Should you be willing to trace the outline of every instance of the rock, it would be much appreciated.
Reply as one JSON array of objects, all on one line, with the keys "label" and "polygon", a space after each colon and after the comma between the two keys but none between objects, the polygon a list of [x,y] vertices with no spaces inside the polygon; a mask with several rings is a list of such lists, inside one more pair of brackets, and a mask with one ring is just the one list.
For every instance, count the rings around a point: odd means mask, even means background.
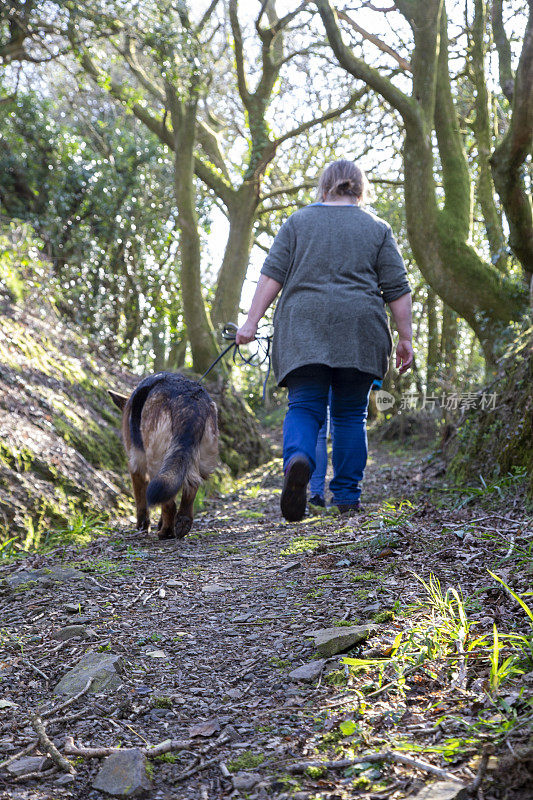
[{"label": "rock", "polygon": [[73,783],[76,779],[75,776],[67,773],[66,773],[55,779],[54,783],[61,786],[66,785]]},{"label": "rock", "polygon": [[81,609],[82,605],[81,603],[66,603],[64,606],[64,610],[69,614],[74,614],[79,613],[80,609]]},{"label": "rock", "polygon": [[190,738],[198,736],[207,737],[212,736],[216,732],[220,731],[220,725],[219,720],[215,718],[205,722],[199,723],[190,727],[189,734]]},{"label": "rock", "polygon": [[9,700],[4,699],[0,699],[0,711],[1,709],[10,708],[18,708],[19,706],[15,703]]},{"label": "rock", "polygon": [[53,638],[60,641],[66,641],[72,638],[79,637],[87,638],[95,634],[95,630],[89,629],[83,625],[75,624],[77,625],[69,625],[55,631],[52,635]]},{"label": "rock", "polygon": [[71,580],[85,579],[83,573],[73,568],[55,566],[50,568],[43,568],[36,570],[23,570],[6,577],[6,584],[12,589],[16,589],[33,583],[44,584],[49,584],[53,582],[65,582]]},{"label": "rock", "polygon": [[7,771],[14,776],[19,776],[28,774],[32,772],[42,771],[46,762],[49,760],[47,756],[25,756],[13,762],[7,766]]},{"label": "rock", "polygon": [[151,658],[164,659],[168,658],[168,656],[165,651],[161,650],[150,650],[145,653],[146,656]]},{"label": "rock", "polygon": [[104,761],[101,768],[92,784],[93,788],[114,796],[125,797],[145,797],[152,787],[147,772],[147,759],[139,748],[132,748],[108,756]]},{"label": "rock", "polygon": [[261,775],[255,773],[239,772],[232,779],[234,789],[245,791],[251,790],[255,785],[261,781]]},{"label": "rock", "polygon": [[466,788],[461,786],[459,783],[452,781],[437,781],[437,782],[427,785],[416,795],[416,800],[465,800],[470,796]]},{"label": "rock", "polygon": [[323,669],[326,662],[323,658],[319,660],[311,661],[291,671],[288,676],[292,681],[311,682],[318,678],[322,672]]},{"label": "rock", "polygon": [[95,678],[90,688],[89,693],[109,692],[122,687],[122,682],[117,672],[121,665],[120,656],[107,653],[100,653],[90,652],[85,654],[75,667],[66,673],[53,690],[53,694],[65,694],[72,696],[83,690],[91,676]]},{"label": "rock", "polygon": [[300,566],[301,566],[301,562],[297,561],[293,561],[295,562],[290,562],[280,567],[279,571],[282,572],[287,572],[292,570]]},{"label": "rock", "polygon": [[202,592],[207,593],[223,593],[227,591],[231,591],[233,587],[225,584],[209,583],[202,586]]},{"label": "rock", "polygon": [[314,643],[319,653],[326,658],[331,657],[350,648],[366,639],[375,626],[371,625],[361,625],[363,626],[341,627],[337,627],[312,631],[306,631],[303,635],[314,637]]}]

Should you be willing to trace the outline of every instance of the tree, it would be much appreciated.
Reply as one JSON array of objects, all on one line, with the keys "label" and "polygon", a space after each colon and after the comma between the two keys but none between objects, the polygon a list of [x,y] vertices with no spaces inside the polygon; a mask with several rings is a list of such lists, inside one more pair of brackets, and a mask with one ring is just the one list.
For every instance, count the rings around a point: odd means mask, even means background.
[{"label": "tree", "polygon": [[[410,244],[418,265],[427,281],[443,300],[470,324],[482,343],[486,357],[492,360],[495,332],[522,315],[526,307],[526,295],[508,270],[484,257],[469,243],[472,227],[472,184],[454,96],[454,87],[448,61],[449,50],[447,13],[442,0],[398,0],[396,7],[409,26],[412,38],[411,58],[407,60],[394,51],[393,56],[403,76],[401,89],[385,71],[372,66],[356,54],[344,41],[340,22],[347,14],[336,14],[329,0],[315,0],[335,56],[347,72],[376,92],[400,115],[404,132],[403,162],[407,226]],[[501,169],[510,187],[499,190],[510,226],[513,230],[513,212],[503,196],[514,194],[518,207],[521,201],[519,166],[523,161],[523,147],[531,144],[527,97],[531,90],[523,87],[524,77],[529,74],[532,43],[530,16],[515,82],[516,99],[509,129],[499,145],[506,152],[512,150],[516,160]],[[529,241],[532,225],[519,225],[516,219],[516,235],[522,245]],[[482,105],[486,101],[481,98],[477,109],[478,134],[481,138],[486,133]],[[497,148],[492,157],[493,169],[505,159]],[[492,209],[489,202],[485,207],[486,221],[489,226]],[[481,65],[481,55],[477,53],[472,56],[478,70]],[[496,229],[492,246],[497,247],[499,233]],[[443,201],[439,197],[439,178],[442,185]],[[527,275],[528,261],[520,258]],[[404,88],[410,77],[411,92]],[[518,256],[521,247],[514,244],[514,251]],[[383,51],[383,42],[377,40],[378,47]]]},{"label": "tree", "polygon": [[[281,145],[351,110],[362,92],[353,93],[341,104],[275,135],[271,129],[267,114],[281,71],[297,53],[284,53],[283,38],[292,21],[302,11],[301,6],[279,19],[270,3],[262,3],[254,24],[256,42],[260,48],[259,64],[254,64],[255,87],[250,87],[237,0],[229,0],[228,6],[236,90],[234,97],[243,126],[239,135],[247,141],[247,150],[240,164],[235,164],[224,150],[216,116],[210,110],[209,99],[213,91],[213,64],[220,68],[221,57],[216,54],[217,34],[216,1],[212,2],[199,22],[192,22],[186,3],[180,3],[176,12],[160,3],[146,4],[150,11],[149,32],[123,25],[116,17],[91,14],[78,4],[72,9],[69,29],[71,45],[85,71],[145,124],[174,153],[175,185],[181,244],[181,286],[183,307],[196,370],[203,371],[215,355],[213,327],[236,317],[252,244],[254,228],[263,203],[274,195],[286,197],[301,187],[292,185],[276,187],[262,195],[261,188],[267,170]],[[221,204],[229,220],[229,234],[217,279],[211,314],[202,299],[201,252],[195,229],[194,203],[195,191],[194,174],[199,178]],[[111,73],[105,66],[105,58],[96,58],[90,47],[80,43],[81,19],[94,25],[93,38],[106,37],[112,48],[115,65]],[[116,59],[121,63],[123,77],[117,77]],[[136,82],[135,92],[130,89],[132,75]],[[170,75],[168,64],[174,64],[174,76]],[[225,141],[227,151],[235,141]],[[193,63],[201,66],[188,69]]]}]

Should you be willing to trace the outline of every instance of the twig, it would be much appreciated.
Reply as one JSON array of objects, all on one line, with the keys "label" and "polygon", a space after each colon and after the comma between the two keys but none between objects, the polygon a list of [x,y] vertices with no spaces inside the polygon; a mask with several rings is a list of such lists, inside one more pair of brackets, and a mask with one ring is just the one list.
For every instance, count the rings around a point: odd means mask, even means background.
[{"label": "twig", "polygon": [[191,741],[175,740],[168,739],[157,745],[145,747],[142,751],[147,757],[151,758],[170,752],[185,750],[187,750],[194,745]]},{"label": "twig", "polygon": [[35,771],[11,778],[10,780],[14,783],[18,783],[39,778],[46,778],[52,776],[58,772],[58,768],[59,767],[55,766],[45,771]]},{"label": "twig", "polygon": [[[80,756],[86,758],[103,758],[118,752],[123,752],[129,748],[117,747],[92,747],[76,746],[73,737],[68,736],[65,742],[64,751],[69,755]],[[190,749],[192,745],[191,741],[175,740],[168,739],[157,745],[140,748],[145,756],[152,758],[166,753]]]},{"label": "twig", "polygon": [[310,767],[316,767],[334,770],[337,769],[344,769],[353,765],[366,762],[374,763],[382,761],[400,763],[464,785],[463,781],[453,774],[447,771],[430,764],[394,751],[386,751],[382,753],[372,753],[353,759],[344,759],[336,761],[328,762],[313,761],[301,762],[287,766],[287,771],[293,773],[303,773]]},{"label": "twig", "polygon": [[38,743],[38,739],[36,739],[20,751],[0,763],[0,768],[4,768],[8,766],[15,761],[31,752],[36,749]]},{"label": "twig", "polygon": [[112,587],[105,586],[97,581],[93,576],[89,575],[86,574],[85,577],[91,581],[100,588],[107,591],[113,591]]},{"label": "twig", "polygon": [[36,666],[26,658],[22,658],[21,661],[47,682],[49,682],[50,678],[42,671]]},{"label": "twig", "polygon": [[62,703],[58,706],[48,710],[40,715],[42,719],[46,719],[51,717],[71,706],[74,702],[80,698],[88,691],[92,684],[95,679],[95,676],[92,676],[87,682],[84,688],[78,693]]},{"label": "twig", "polygon": [[475,778],[469,786],[468,788],[471,795],[475,797],[475,794],[480,788],[488,766],[490,756],[494,751],[493,745],[486,745],[483,750],[477,774]]},{"label": "twig", "polygon": [[74,743],[73,737],[68,736],[65,741],[64,750],[65,754],[79,756],[86,758],[103,758],[118,752],[124,752],[124,748],[112,747],[77,747]]},{"label": "twig", "polygon": [[219,758],[215,757],[204,762],[186,771],[180,775],[175,778],[175,782],[180,782],[189,777],[207,768],[216,763],[219,763]]},{"label": "twig", "polygon": [[30,722],[38,737],[40,747],[48,754],[51,759],[60,769],[73,775],[77,774],[75,769],[71,763],[66,759],[62,755],[47,735],[41,718],[36,714],[31,717]]}]

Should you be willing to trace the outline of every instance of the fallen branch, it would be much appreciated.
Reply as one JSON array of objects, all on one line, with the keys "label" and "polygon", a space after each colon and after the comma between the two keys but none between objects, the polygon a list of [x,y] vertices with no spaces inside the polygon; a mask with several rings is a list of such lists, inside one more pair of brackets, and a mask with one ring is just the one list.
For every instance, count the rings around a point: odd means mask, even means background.
[{"label": "fallen branch", "polygon": [[41,719],[49,718],[69,707],[77,700],[83,696],[89,689],[95,679],[95,676],[92,676],[87,682],[85,686],[81,691],[59,705],[41,714]]},{"label": "fallen branch", "polygon": [[174,779],[176,783],[180,782],[193,775],[207,768],[216,763],[219,765],[220,761],[219,757],[215,757],[204,762],[186,771]]},{"label": "fallen branch", "polygon": [[35,750],[38,744],[38,739],[36,739],[20,751],[0,763],[0,768],[5,768],[15,761],[32,752]]},{"label": "fallen branch", "polygon": [[166,753],[187,750],[194,744],[190,741],[176,740],[169,740],[162,741],[160,744],[143,748],[143,752],[147,757],[152,758]]},{"label": "fallen branch", "polygon": [[77,774],[72,764],[66,759],[62,755],[47,735],[41,718],[36,714],[31,717],[31,725],[37,734],[41,749],[48,754],[51,759],[60,769],[73,775]]},{"label": "fallen branch", "polygon": [[48,683],[51,679],[42,671],[30,661],[26,658],[22,658],[21,661],[32,670],[41,677]]},{"label": "fallen branch", "polygon": [[24,782],[30,780],[38,779],[47,778],[55,774],[59,771],[57,765],[47,770],[41,771],[35,771],[31,772],[18,776],[10,778],[11,782],[16,783]]},{"label": "fallen branch", "polygon": [[[64,750],[66,754],[88,758],[103,758],[118,752],[123,752],[129,748],[121,747],[92,747],[76,746],[73,737],[67,736],[65,743]],[[194,744],[190,741],[176,740],[168,739],[157,745],[140,748],[144,755],[150,758],[153,758],[166,753],[187,750]]]},{"label": "fallen branch", "polygon": [[490,756],[494,751],[494,747],[491,745],[486,745],[484,749],[481,758],[477,774],[475,778],[468,788],[471,795],[474,797],[480,788],[488,766]]},{"label": "fallen branch", "polygon": [[428,763],[394,751],[386,751],[382,753],[372,753],[353,759],[345,759],[329,762],[313,761],[301,762],[286,766],[287,771],[291,773],[303,773],[310,767],[320,768],[333,770],[338,769],[344,769],[360,763],[368,762],[372,763],[381,762],[399,763],[437,776],[464,785],[463,781],[453,774],[447,771]]}]

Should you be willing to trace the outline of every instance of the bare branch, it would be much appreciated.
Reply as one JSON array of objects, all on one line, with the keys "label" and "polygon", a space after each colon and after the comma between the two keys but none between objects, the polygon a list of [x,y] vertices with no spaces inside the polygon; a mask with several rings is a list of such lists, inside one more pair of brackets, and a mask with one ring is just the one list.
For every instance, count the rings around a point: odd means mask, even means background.
[{"label": "bare branch", "polygon": [[211,17],[215,9],[218,4],[219,0],[213,0],[203,15],[200,21],[195,29],[195,34],[198,36],[202,31],[205,26]]},{"label": "bare branch", "polygon": [[297,136],[315,126],[339,117],[347,111],[353,108],[354,105],[368,90],[366,86],[360,90],[352,94],[347,102],[342,106],[331,110],[320,116],[305,122],[284,134],[275,140],[276,147],[286,140]]},{"label": "bare branch", "polygon": [[285,185],[272,190],[261,197],[260,201],[261,203],[271,198],[284,194],[291,194],[308,188],[312,188],[316,185],[316,181],[305,181],[297,185]]},{"label": "bare branch", "polygon": [[335,12],[331,6],[329,0],[315,0],[333,50],[341,66],[355,77],[363,81],[370,87],[379,93],[392,106],[398,110],[404,121],[419,127],[422,122],[415,102],[378,71],[367,64],[361,59],[356,57],[348,46],[344,43]]},{"label": "bare branch", "polygon": [[248,109],[250,102],[250,93],[247,86],[244,65],[244,57],[242,33],[238,17],[237,0],[230,0],[229,5],[229,14],[230,22],[234,44],[234,51],[238,90],[245,108]]},{"label": "bare branch", "polygon": [[392,48],[375,35],[370,33],[360,26],[347,14],[341,11],[337,11],[338,18],[346,22],[355,30],[363,36],[363,38],[374,44],[379,50],[392,56],[397,62],[403,70],[411,72],[413,71],[409,62]]},{"label": "bare branch", "polygon": [[164,105],[165,103],[165,94],[162,88],[155,83],[147,74],[138,61],[136,55],[134,42],[132,37],[127,36],[125,39],[124,48],[122,49],[114,44],[116,50],[122,55],[129,67],[141,84],[150,94]]},{"label": "bare branch", "polygon": [[511,57],[511,47],[503,23],[503,0],[493,0],[492,11],[492,27],[495,45],[498,56],[499,74],[500,87],[510,103],[512,104],[514,84],[514,78],[512,70]]}]

